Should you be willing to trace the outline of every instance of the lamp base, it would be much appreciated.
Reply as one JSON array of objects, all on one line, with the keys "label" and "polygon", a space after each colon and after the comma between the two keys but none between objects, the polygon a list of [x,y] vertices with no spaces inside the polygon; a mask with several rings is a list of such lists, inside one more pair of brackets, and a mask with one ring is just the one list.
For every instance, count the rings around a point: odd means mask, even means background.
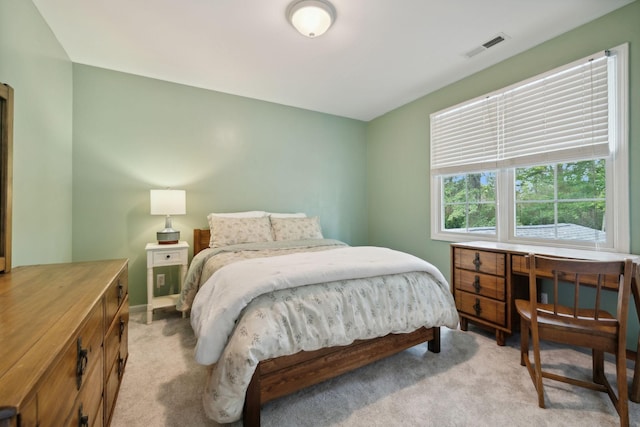
[{"label": "lamp base", "polygon": [[172,229],[168,230],[157,231],[157,238],[158,244],[175,244],[179,242],[180,232]]}]

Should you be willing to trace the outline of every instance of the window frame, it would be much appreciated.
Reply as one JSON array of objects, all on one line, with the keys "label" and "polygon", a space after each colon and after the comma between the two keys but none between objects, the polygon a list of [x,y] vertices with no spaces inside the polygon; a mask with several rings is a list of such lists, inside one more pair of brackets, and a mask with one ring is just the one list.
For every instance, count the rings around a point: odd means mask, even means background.
[{"label": "window frame", "polygon": [[[567,247],[628,253],[630,249],[629,190],[629,138],[628,115],[629,111],[628,42],[608,50],[617,56],[608,75],[610,96],[614,90],[616,102],[609,102],[609,141],[610,153],[606,160],[606,217],[607,243],[564,240],[524,238],[515,236],[515,168],[527,166],[493,167],[479,167],[475,170],[466,170],[458,174],[480,173],[492,170],[496,172],[496,234],[479,233],[449,232],[444,229],[442,178],[451,174],[430,172],[431,184],[431,239],[458,242],[479,240]],[[457,106],[468,104],[492,97],[539,78],[564,67],[557,68],[504,88],[462,103]],[[562,163],[567,161],[560,158],[542,164]]]}]

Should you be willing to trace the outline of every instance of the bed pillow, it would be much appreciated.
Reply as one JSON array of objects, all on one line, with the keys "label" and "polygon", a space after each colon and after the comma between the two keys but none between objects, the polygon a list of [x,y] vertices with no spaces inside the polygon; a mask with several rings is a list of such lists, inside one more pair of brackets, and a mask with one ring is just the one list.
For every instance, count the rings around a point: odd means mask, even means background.
[{"label": "bed pillow", "polygon": [[271,217],[271,223],[274,240],[278,241],[287,240],[323,239],[323,237],[318,217],[295,217],[283,218]]},{"label": "bed pillow", "polygon": [[269,215],[267,212],[261,211],[244,211],[242,212],[220,213],[211,213],[206,217],[210,220],[211,217],[217,217],[238,218],[259,217],[263,217]]},{"label": "bed pillow", "polygon": [[220,213],[210,213],[207,217],[211,233],[210,234],[210,239],[209,246],[214,247],[212,223],[212,218],[216,217],[225,218],[245,218],[266,217],[269,213],[262,211],[244,211],[242,212]]},{"label": "bed pillow", "polygon": [[270,219],[268,216],[254,217],[231,217],[211,216],[209,221],[211,234],[210,247],[215,248],[234,244],[245,243],[252,243],[273,241]]},{"label": "bed pillow", "polygon": [[268,215],[272,218],[305,218],[307,214],[303,213],[268,213]]}]

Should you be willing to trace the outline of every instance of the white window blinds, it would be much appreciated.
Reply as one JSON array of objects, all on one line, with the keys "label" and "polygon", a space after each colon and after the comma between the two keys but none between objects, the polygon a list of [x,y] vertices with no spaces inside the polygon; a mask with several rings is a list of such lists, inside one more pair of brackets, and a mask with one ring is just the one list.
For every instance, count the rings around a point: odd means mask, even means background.
[{"label": "white window blinds", "polygon": [[609,114],[608,107],[609,77],[607,55],[602,52],[481,98],[466,102],[431,115],[431,174],[460,173],[562,161],[580,160],[607,156],[609,152]]},{"label": "white window blinds", "polygon": [[452,169],[456,171],[465,171],[495,169],[498,152],[498,96],[493,96],[463,104],[441,113],[436,113],[431,116],[431,159],[432,169]]}]

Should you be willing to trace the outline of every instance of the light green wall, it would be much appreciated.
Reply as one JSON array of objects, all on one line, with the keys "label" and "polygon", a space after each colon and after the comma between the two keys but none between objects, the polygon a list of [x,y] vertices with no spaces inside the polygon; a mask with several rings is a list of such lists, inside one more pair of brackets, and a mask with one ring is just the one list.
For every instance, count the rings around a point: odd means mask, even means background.
[{"label": "light green wall", "polygon": [[14,126],[12,262],[13,266],[71,261],[72,229],[72,163],[72,65],[66,54],[31,1],[17,0],[0,0],[0,82],[8,84],[14,88]]},{"label": "light green wall", "polygon": [[[603,49],[610,48],[625,42],[630,42],[630,164],[631,248],[633,253],[640,254],[640,224],[637,220],[640,215],[640,170],[637,166],[640,162],[640,2],[635,2],[623,8],[480,72],[412,102],[368,123],[367,130],[367,171],[369,226],[369,243],[405,250],[433,262],[449,277],[450,273],[449,242],[430,240],[430,193],[429,114],[444,108],[498,89]],[[629,334],[630,343],[638,335],[636,318]]]},{"label": "light green wall", "polygon": [[[367,123],[70,63],[71,62],[30,0],[0,0],[0,80],[15,88],[13,265],[59,262],[118,257],[130,258],[132,305],[145,303],[144,246],[162,225],[162,219],[148,215],[148,189],[168,186],[187,189],[187,216],[174,217],[174,224],[190,242],[193,227],[205,227],[207,212],[252,209],[279,211],[304,211],[321,218],[325,234],[355,244],[374,244],[398,248],[430,260],[449,276],[449,244],[429,239],[429,113],[508,85],[567,62],[626,41],[630,42],[630,105],[631,219],[640,216],[640,170],[633,165],[640,164],[640,29],[640,1],[635,3]],[[631,230],[632,251],[640,254],[640,225],[635,221]]]},{"label": "light green wall", "polygon": [[356,244],[367,243],[365,123],[353,120],[82,65],[74,64],[73,189],[73,260],[126,257],[130,260],[131,305],[145,304],[146,262],[144,247],[164,224],[164,218],[149,215],[149,189],[169,187],[185,189],[187,193],[187,216],[173,216],[173,227],[181,231],[182,239],[192,243],[192,229],[207,227],[206,215],[214,211],[265,210],[279,212],[302,212],[319,216],[325,236]]}]

